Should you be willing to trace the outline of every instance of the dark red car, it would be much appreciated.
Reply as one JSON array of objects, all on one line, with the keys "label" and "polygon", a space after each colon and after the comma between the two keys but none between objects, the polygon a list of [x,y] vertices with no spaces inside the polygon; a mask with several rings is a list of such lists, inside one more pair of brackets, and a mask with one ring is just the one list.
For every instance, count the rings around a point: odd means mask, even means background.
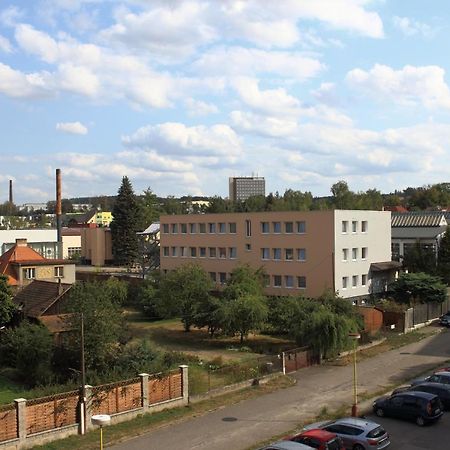
[{"label": "dark red car", "polygon": [[345,450],[342,440],[335,434],[321,429],[311,429],[285,439],[289,440],[307,445],[315,449],[322,450]]}]

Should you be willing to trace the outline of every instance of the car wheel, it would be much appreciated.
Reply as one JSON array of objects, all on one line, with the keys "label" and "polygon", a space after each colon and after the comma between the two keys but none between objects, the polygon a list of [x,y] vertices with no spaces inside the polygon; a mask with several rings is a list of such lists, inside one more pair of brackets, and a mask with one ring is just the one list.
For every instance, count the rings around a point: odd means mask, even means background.
[{"label": "car wheel", "polygon": [[355,444],[357,445],[354,445],[353,450],[365,450],[363,446],[359,444]]},{"label": "car wheel", "polygon": [[383,409],[381,408],[377,408],[375,412],[378,417],[384,417],[385,413]]},{"label": "car wheel", "polygon": [[416,424],[419,426],[423,426],[425,425],[425,421],[423,417],[422,416],[418,416],[416,419]]}]

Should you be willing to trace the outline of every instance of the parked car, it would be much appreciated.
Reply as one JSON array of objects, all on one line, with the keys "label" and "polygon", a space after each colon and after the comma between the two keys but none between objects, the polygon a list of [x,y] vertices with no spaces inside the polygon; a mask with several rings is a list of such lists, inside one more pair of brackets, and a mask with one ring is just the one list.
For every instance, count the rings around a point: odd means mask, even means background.
[{"label": "parked car", "polygon": [[379,450],[386,449],[390,444],[389,435],[378,423],[365,419],[350,417],[335,420],[315,423],[305,427],[303,431],[319,428],[335,434],[342,439],[345,449],[352,450]]},{"label": "parked car", "polygon": [[439,324],[443,325],[444,326],[450,327],[450,311],[441,316],[439,320]]},{"label": "parked car", "polygon": [[313,448],[303,444],[291,441],[285,440],[281,441],[278,441],[260,449],[258,450],[314,450]]},{"label": "parked car", "polygon": [[292,441],[304,444],[309,446],[315,449],[322,450],[345,450],[342,439],[335,434],[325,430],[321,429],[311,429],[295,435],[288,437],[285,439]]},{"label": "parked car", "polygon": [[443,367],[436,370],[435,373],[442,372],[450,372],[450,366],[446,366],[448,367]]},{"label": "parked car", "polygon": [[450,372],[442,371],[438,371],[440,372],[436,372],[430,376],[424,378],[420,378],[416,379],[411,382],[411,385],[416,385],[421,384],[425,382],[431,382],[435,383],[448,384],[450,385]]},{"label": "parked car", "polygon": [[438,383],[430,382],[426,382],[424,383],[407,387],[401,387],[394,390],[393,393],[394,394],[407,391],[414,391],[427,392],[438,396],[442,404],[443,408],[449,410],[450,408],[450,385]]},{"label": "parked car", "polygon": [[410,420],[414,420],[418,426],[422,426],[430,422],[435,422],[442,416],[443,412],[442,404],[437,395],[431,394],[426,392],[410,391],[407,391],[396,394],[379,398],[373,404],[373,409],[376,415],[380,417],[387,416]]}]

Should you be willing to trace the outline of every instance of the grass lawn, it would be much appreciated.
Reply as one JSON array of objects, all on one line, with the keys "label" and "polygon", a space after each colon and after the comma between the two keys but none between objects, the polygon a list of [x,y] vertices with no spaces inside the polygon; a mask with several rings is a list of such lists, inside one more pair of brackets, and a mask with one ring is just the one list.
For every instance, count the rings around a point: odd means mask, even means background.
[{"label": "grass lawn", "polygon": [[4,404],[11,403],[15,399],[25,397],[27,392],[24,386],[14,383],[2,375],[0,375],[0,404]]},{"label": "grass lawn", "polygon": [[285,338],[265,335],[251,334],[242,346],[237,337],[222,336],[211,338],[205,329],[192,328],[190,332],[185,332],[180,319],[174,319],[151,322],[140,313],[135,311],[126,311],[127,320],[134,340],[145,339],[154,343],[162,349],[183,352],[197,356],[202,360],[209,361],[220,359],[224,362],[234,362],[254,360],[264,354],[277,354],[286,349],[297,347],[295,343]]}]

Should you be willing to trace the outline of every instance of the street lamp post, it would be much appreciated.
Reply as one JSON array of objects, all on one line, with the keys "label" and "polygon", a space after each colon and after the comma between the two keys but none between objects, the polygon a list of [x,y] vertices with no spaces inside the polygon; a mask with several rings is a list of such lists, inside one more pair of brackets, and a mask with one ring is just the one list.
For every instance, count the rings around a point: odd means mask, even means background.
[{"label": "street lamp post", "polygon": [[352,411],[351,413],[352,417],[357,417],[358,413],[358,406],[357,408],[358,403],[357,392],[357,376],[356,357],[356,353],[357,345],[358,341],[361,337],[359,333],[349,333],[349,337],[353,340],[353,400]]}]

